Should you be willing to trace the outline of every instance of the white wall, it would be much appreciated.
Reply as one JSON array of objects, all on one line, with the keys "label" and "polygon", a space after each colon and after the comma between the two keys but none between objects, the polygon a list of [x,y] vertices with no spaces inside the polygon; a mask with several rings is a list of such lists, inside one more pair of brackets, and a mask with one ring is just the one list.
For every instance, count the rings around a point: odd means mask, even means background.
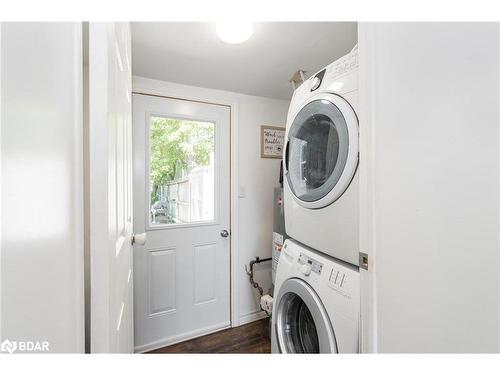
[{"label": "white wall", "polygon": [[39,341],[48,340],[51,352],[82,352],[84,345],[83,257],[82,132],[82,85],[81,24],[59,23],[1,23],[1,157],[2,207],[1,268],[1,339]]},{"label": "white wall", "polygon": [[498,24],[424,23],[379,23],[359,25],[361,81],[361,175],[365,188],[362,193],[362,251],[370,253],[370,273],[364,273],[363,337],[365,350],[384,352],[496,352],[500,350],[499,339],[499,180],[499,28]]},{"label": "white wall", "polygon": [[[260,125],[285,126],[289,103],[285,101],[241,95],[237,99],[239,103],[239,150],[238,157],[240,194],[243,187],[245,196],[239,199],[239,255],[241,275],[239,283],[240,297],[240,316],[243,324],[254,312],[260,310],[258,303],[260,297],[257,291],[251,287],[243,266],[248,263],[256,256],[263,258],[271,257],[273,222],[273,213],[274,187],[279,186],[280,159],[260,159]],[[254,266],[254,278],[263,288],[265,294],[271,286],[271,262],[266,262]]]},{"label": "white wall", "polygon": [[[273,188],[278,185],[279,169],[279,159],[260,159],[260,125],[268,125],[285,126],[289,102],[280,100],[245,95],[224,91],[208,89],[165,82],[138,77],[133,78],[133,90],[137,92],[143,92],[170,96],[203,100],[225,104],[231,104],[237,115],[236,122],[237,129],[231,130],[237,132],[238,137],[237,160],[233,161],[237,163],[238,191],[234,193],[241,195],[238,201],[239,211],[236,236],[238,240],[236,252],[238,258],[237,273],[234,283],[237,289],[236,297],[238,300],[236,306],[238,312],[239,322],[232,322],[242,324],[250,321],[259,316],[258,293],[252,288],[244,271],[244,265],[249,263],[255,256],[270,257],[271,253],[273,217],[272,212]],[[266,292],[271,286],[271,266],[270,262],[255,267],[255,280],[261,284]]]}]

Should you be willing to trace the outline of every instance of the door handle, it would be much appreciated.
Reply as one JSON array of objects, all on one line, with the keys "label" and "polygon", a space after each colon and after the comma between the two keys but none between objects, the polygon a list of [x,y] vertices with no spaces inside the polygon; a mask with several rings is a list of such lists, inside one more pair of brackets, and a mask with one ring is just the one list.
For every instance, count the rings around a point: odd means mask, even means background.
[{"label": "door handle", "polygon": [[286,142],[285,146],[284,159],[284,171],[283,171],[285,175],[288,174],[289,162],[289,145],[290,141],[289,138]]},{"label": "door handle", "polygon": [[225,238],[229,236],[229,232],[226,230],[221,230],[220,233],[221,237]]},{"label": "door handle", "polygon": [[141,233],[139,234],[133,234],[131,238],[131,244],[134,245],[146,245],[147,235],[146,233]]}]

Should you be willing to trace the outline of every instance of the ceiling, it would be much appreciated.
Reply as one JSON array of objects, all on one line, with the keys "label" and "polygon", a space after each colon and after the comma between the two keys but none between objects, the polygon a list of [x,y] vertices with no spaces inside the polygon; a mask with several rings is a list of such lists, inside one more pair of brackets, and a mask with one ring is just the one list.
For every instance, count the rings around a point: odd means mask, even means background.
[{"label": "ceiling", "polygon": [[350,51],[357,41],[357,24],[353,22],[274,22],[254,24],[254,33],[249,40],[241,44],[228,44],[220,41],[215,34],[215,23],[174,22],[154,23],[148,22],[134,22],[132,29],[133,75],[196,86],[280,99],[290,99],[292,90],[289,80],[295,71],[302,69],[307,71],[311,74]]}]

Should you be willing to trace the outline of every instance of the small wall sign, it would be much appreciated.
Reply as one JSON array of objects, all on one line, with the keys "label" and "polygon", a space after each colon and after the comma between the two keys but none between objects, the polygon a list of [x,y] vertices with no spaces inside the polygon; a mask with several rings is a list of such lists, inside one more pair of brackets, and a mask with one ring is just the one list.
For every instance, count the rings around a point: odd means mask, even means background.
[{"label": "small wall sign", "polygon": [[281,127],[263,125],[261,128],[261,158],[272,158],[281,159],[283,156],[283,152],[285,133],[285,128]]}]

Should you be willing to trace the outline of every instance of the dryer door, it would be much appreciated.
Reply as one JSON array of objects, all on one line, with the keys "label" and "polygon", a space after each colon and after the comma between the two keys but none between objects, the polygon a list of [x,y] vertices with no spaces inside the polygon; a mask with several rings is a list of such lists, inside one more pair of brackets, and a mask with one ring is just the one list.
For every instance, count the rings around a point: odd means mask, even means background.
[{"label": "dryer door", "polygon": [[277,302],[275,332],[279,349],[281,353],[337,353],[337,348],[335,337],[329,317],[321,301],[315,292],[307,283],[300,279],[292,278],[284,282],[280,289],[276,300]]},{"label": "dryer door", "polygon": [[353,178],[358,164],[358,122],[355,112],[347,101],[338,95],[326,93],[322,93],[310,98],[296,115],[287,132],[287,141],[285,149],[285,169],[286,181],[295,200],[302,206],[309,208],[322,208],[337,200],[345,191]]}]

